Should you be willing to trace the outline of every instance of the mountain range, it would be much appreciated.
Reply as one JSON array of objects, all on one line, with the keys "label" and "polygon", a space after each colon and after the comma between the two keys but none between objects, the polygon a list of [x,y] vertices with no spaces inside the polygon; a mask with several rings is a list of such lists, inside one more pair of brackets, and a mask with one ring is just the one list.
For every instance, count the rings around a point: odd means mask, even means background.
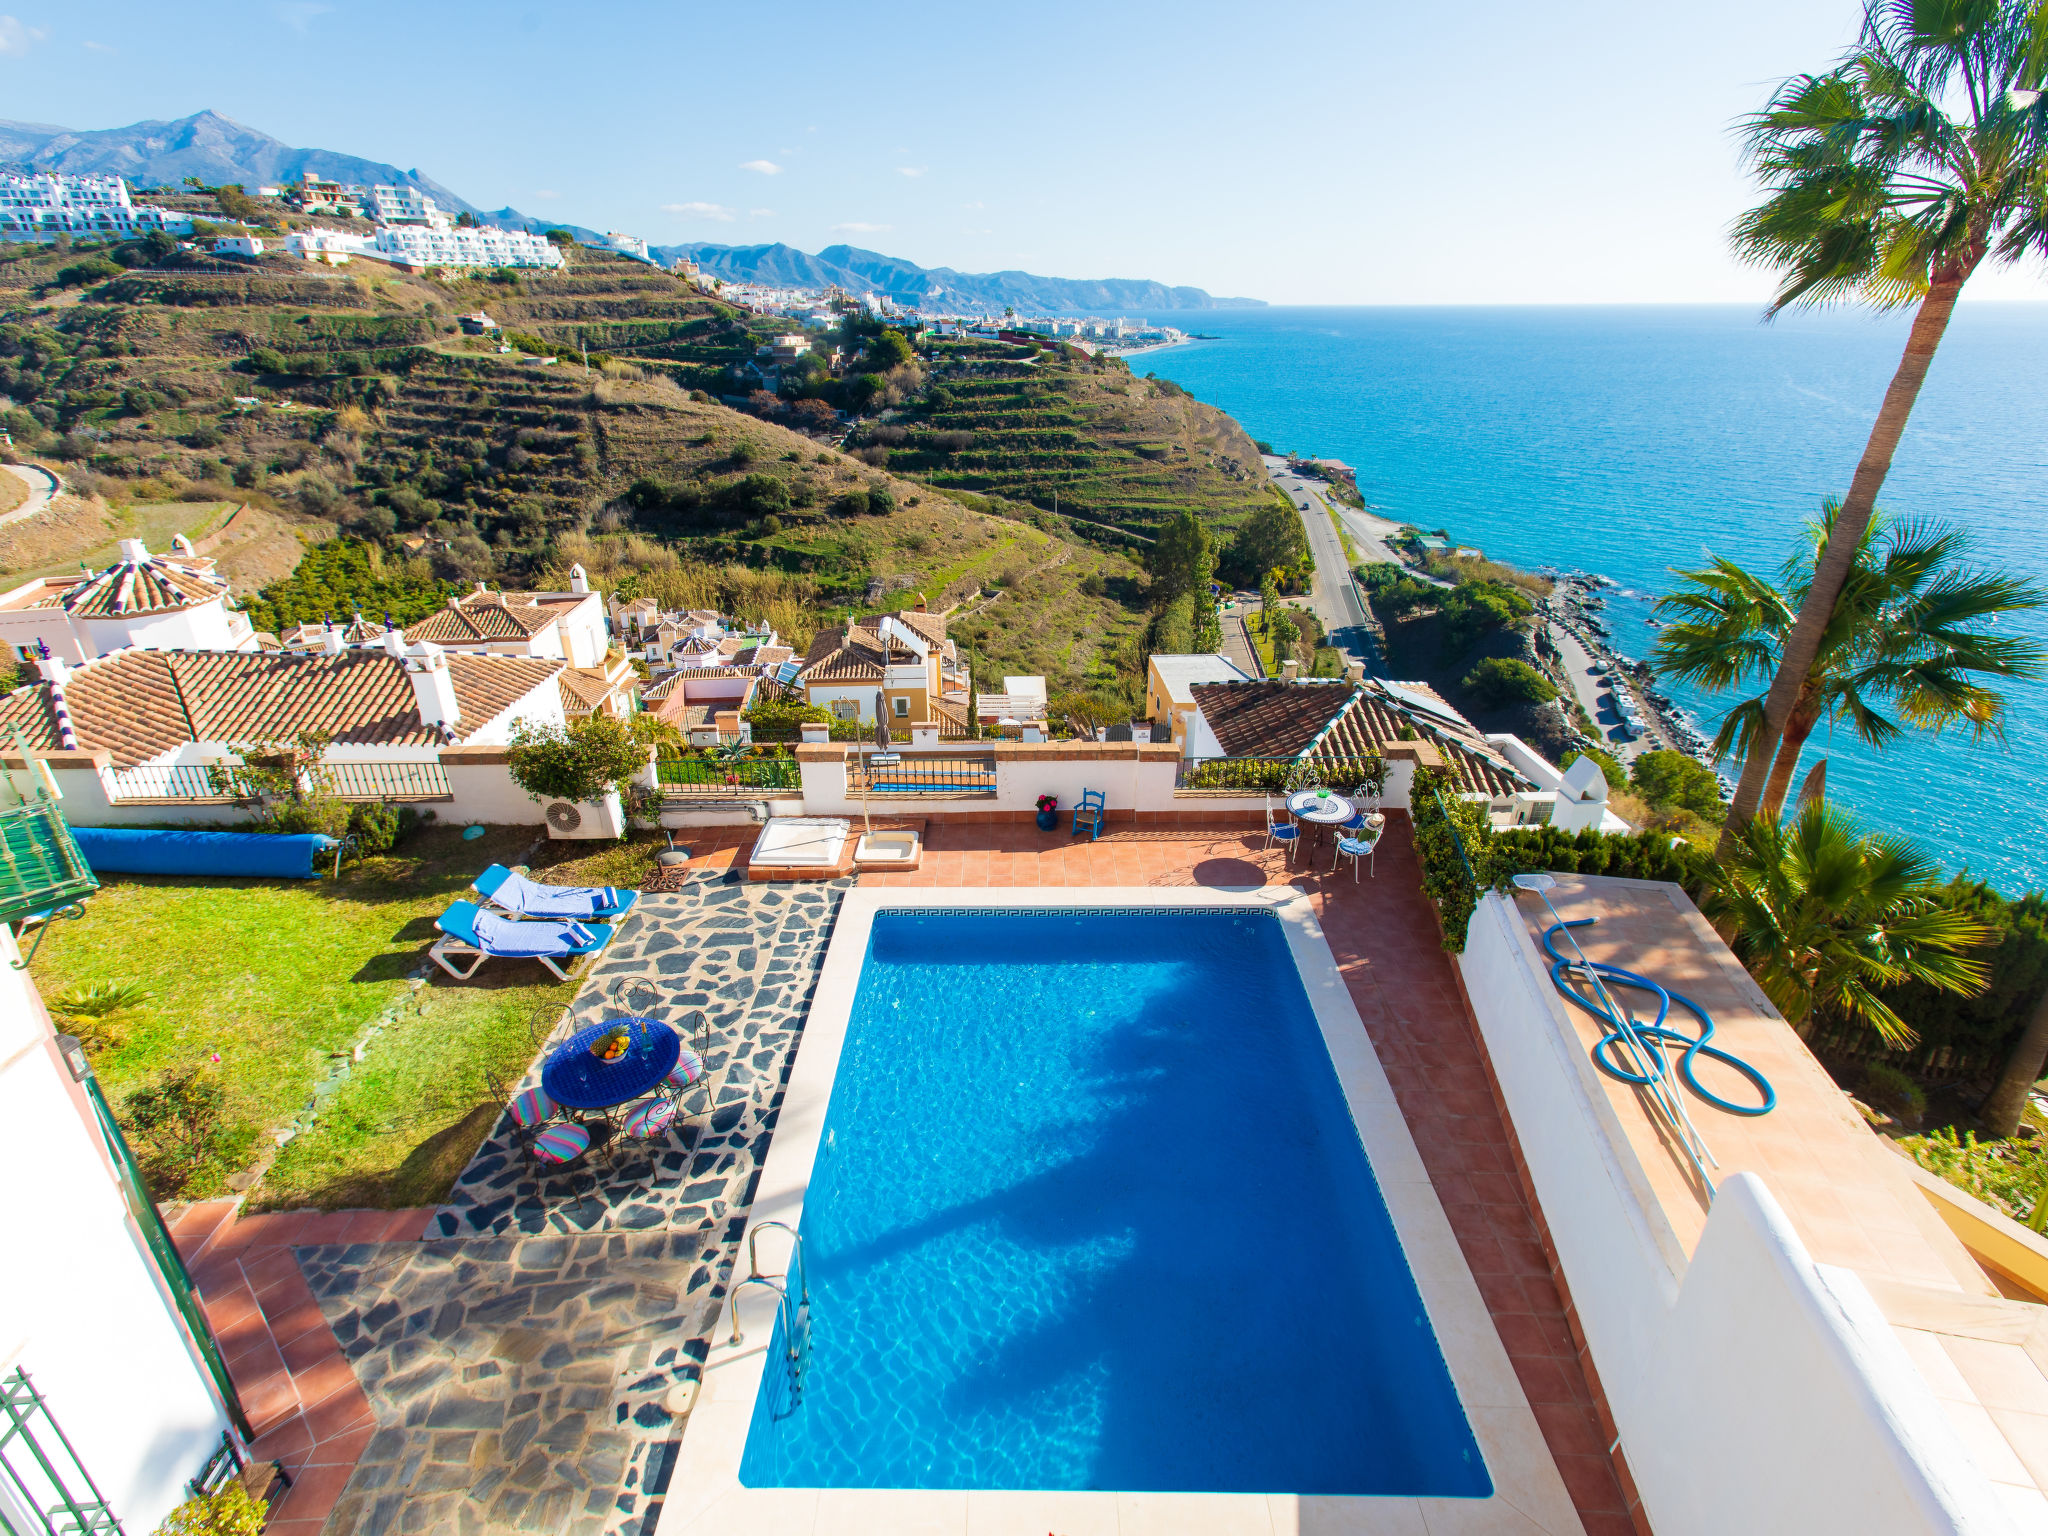
[{"label": "mountain range", "polygon": [[842,244],[830,246],[813,255],[781,243],[745,246],[694,243],[656,248],[654,253],[665,262],[684,255],[703,269],[727,280],[777,286],[819,288],[831,283],[853,292],[875,291],[901,303],[926,309],[992,311],[1011,306],[1027,311],[1067,311],[1143,313],[1149,311],[1259,307],[1263,300],[1215,297],[1198,288],[1127,279],[1076,280],[1041,276],[1014,270],[983,274],[964,273],[948,267],[924,268],[910,261]]},{"label": "mountain range", "polygon": [[[0,121],[0,168],[18,166],[39,171],[123,176],[132,186],[176,185],[189,176],[211,186],[235,181],[248,188],[291,181],[308,172],[347,184],[411,186],[445,207],[506,228],[566,228],[580,240],[596,241],[597,231],[572,223],[529,216],[510,206],[487,211],[420,172],[328,150],[298,149],[208,110],[175,121],[144,121],[116,129],[76,131],[53,125]],[[656,247],[652,253],[665,262],[686,255],[707,271],[731,281],[878,292],[902,303],[943,310],[1019,309],[1119,313],[1263,306],[1262,300],[1214,297],[1202,289],[1131,279],[1070,280],[1009,271],[979,275],[921,265],[846,245],[833,245],[813,255],[783,244],[740,246],[694,243]]]}]

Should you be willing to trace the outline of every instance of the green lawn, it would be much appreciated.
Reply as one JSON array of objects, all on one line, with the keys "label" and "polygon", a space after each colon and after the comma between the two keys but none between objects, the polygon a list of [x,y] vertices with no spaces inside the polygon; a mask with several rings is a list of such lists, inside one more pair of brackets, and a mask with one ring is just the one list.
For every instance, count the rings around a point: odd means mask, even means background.
[{"label": "green lawn", "polygon": [[[82,921],[54,925],[32,969],[46,1000],[95,982],[136,982],[149,990],[149,1000],[121,1026],[126,1038],[98,1049],[94,1065],[117,1112],[130,1092],[161,1075],[217,1056],[229,1131],[220,1156],[202,1166],[180,1194],[191,1199],[225,1192],[227,1176],[267,1146],[267,1131],[293,1119],[327,1069],[382,1012],[408,995],[406,979],[424,960],[436,917],[488,863],[522,861],[538,829],[496,828],[472,843],[449,827],[422,830],[391,855],[345,869],[338,882],[110,876]],[[526,1021],[541,1007],[574,994],[536,963],[492,961],[464,985],[436,969],[400,1019],[377,1036],[342,1085],[326,1097],[317,1127],[288,1144],[251,1196],[256,1208],[398,1206],[431,1202],[441,1196],[488,1128],[486,1072],[515,1077],[533,1054]],[[558,880],[637,885],[655,845],[557,844],[544,845],[532,862]]]}]

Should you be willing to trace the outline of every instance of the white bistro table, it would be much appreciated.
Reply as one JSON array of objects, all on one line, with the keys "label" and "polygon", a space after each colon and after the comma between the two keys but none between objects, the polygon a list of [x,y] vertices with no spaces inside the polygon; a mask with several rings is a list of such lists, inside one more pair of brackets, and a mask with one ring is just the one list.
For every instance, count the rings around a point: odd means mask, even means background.
[{"label": "white bistro table", "polygon": [[[1349,798],[1334,791],[1321,790],[1312,787],[1292,793],[1286,801],[1290,812],[1303,821],[1322,827],[1336,827],[1350,821],[1359,813]],[[1313,868],[1313,851],[1309,859],[1309,868]]]}]

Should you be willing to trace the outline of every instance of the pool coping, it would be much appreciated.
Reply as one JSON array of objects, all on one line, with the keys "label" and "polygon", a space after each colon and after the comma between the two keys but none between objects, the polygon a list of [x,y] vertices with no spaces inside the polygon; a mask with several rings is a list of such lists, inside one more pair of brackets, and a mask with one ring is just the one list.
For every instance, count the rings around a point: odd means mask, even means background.
[{"label": "pool coping", "polygon": [[[719,1318],[694,1409],[686,1423],[658,1528],[659,1536],[859,1536],[930,1532],[934,1536],[1138,1536],[1342,1536],[1346,1533],[1583,1532],[1580,1521],[1316,917],[1313,898],[1291,887],[1232,890],[1207,888],[911,889],[852,890],[843,899],[749,1216],[747,1238],[764,1222],[799,1224],[875,916],[890,909],[1222,908],[1268,910],[1277,916],[1457,1393],[1495,1488],[1487,1499],[1160,1492],[746,1488],[737,1478],[775,1319],[775,1299],[759,1286],[729,1299]],[[788,1265],[789,1238],[772,1231],[761,1236],[763,1271],[775,1275]],[[1282,1237],[1268,1258],[1278,1284],[1290,1274]],[[745,1341],[727,1348],[736,1304]]]}]

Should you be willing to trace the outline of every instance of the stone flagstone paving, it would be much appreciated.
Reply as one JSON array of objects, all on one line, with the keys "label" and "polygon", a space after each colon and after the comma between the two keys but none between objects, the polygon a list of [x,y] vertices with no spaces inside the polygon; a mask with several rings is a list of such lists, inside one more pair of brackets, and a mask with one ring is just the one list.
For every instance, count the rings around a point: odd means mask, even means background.
[{"label": "stone flagstone paving", "polygon": [[[651,1536],[680,1431],[663,1400],[704,1358],[839,901],[850,881],[806,886],[749,885],[714,871],[673,892],[646,894],[578,995],[571,1029],[602,1017],[610,989],[622,978],[648,977],[663,991],[667,1019],[699,1007],[709,1016],[712,1112],[700,1090],[666,1142],[623,1148],[612,1163],[543,1174],[515,1152],[500,1121],[418,1243],[300,1247],[303,1272],[373,1408],[378,1426],[327,1524],[328,1536],[428,1532]],[[520,1086],[538,1082],[538,1058]]]}]

